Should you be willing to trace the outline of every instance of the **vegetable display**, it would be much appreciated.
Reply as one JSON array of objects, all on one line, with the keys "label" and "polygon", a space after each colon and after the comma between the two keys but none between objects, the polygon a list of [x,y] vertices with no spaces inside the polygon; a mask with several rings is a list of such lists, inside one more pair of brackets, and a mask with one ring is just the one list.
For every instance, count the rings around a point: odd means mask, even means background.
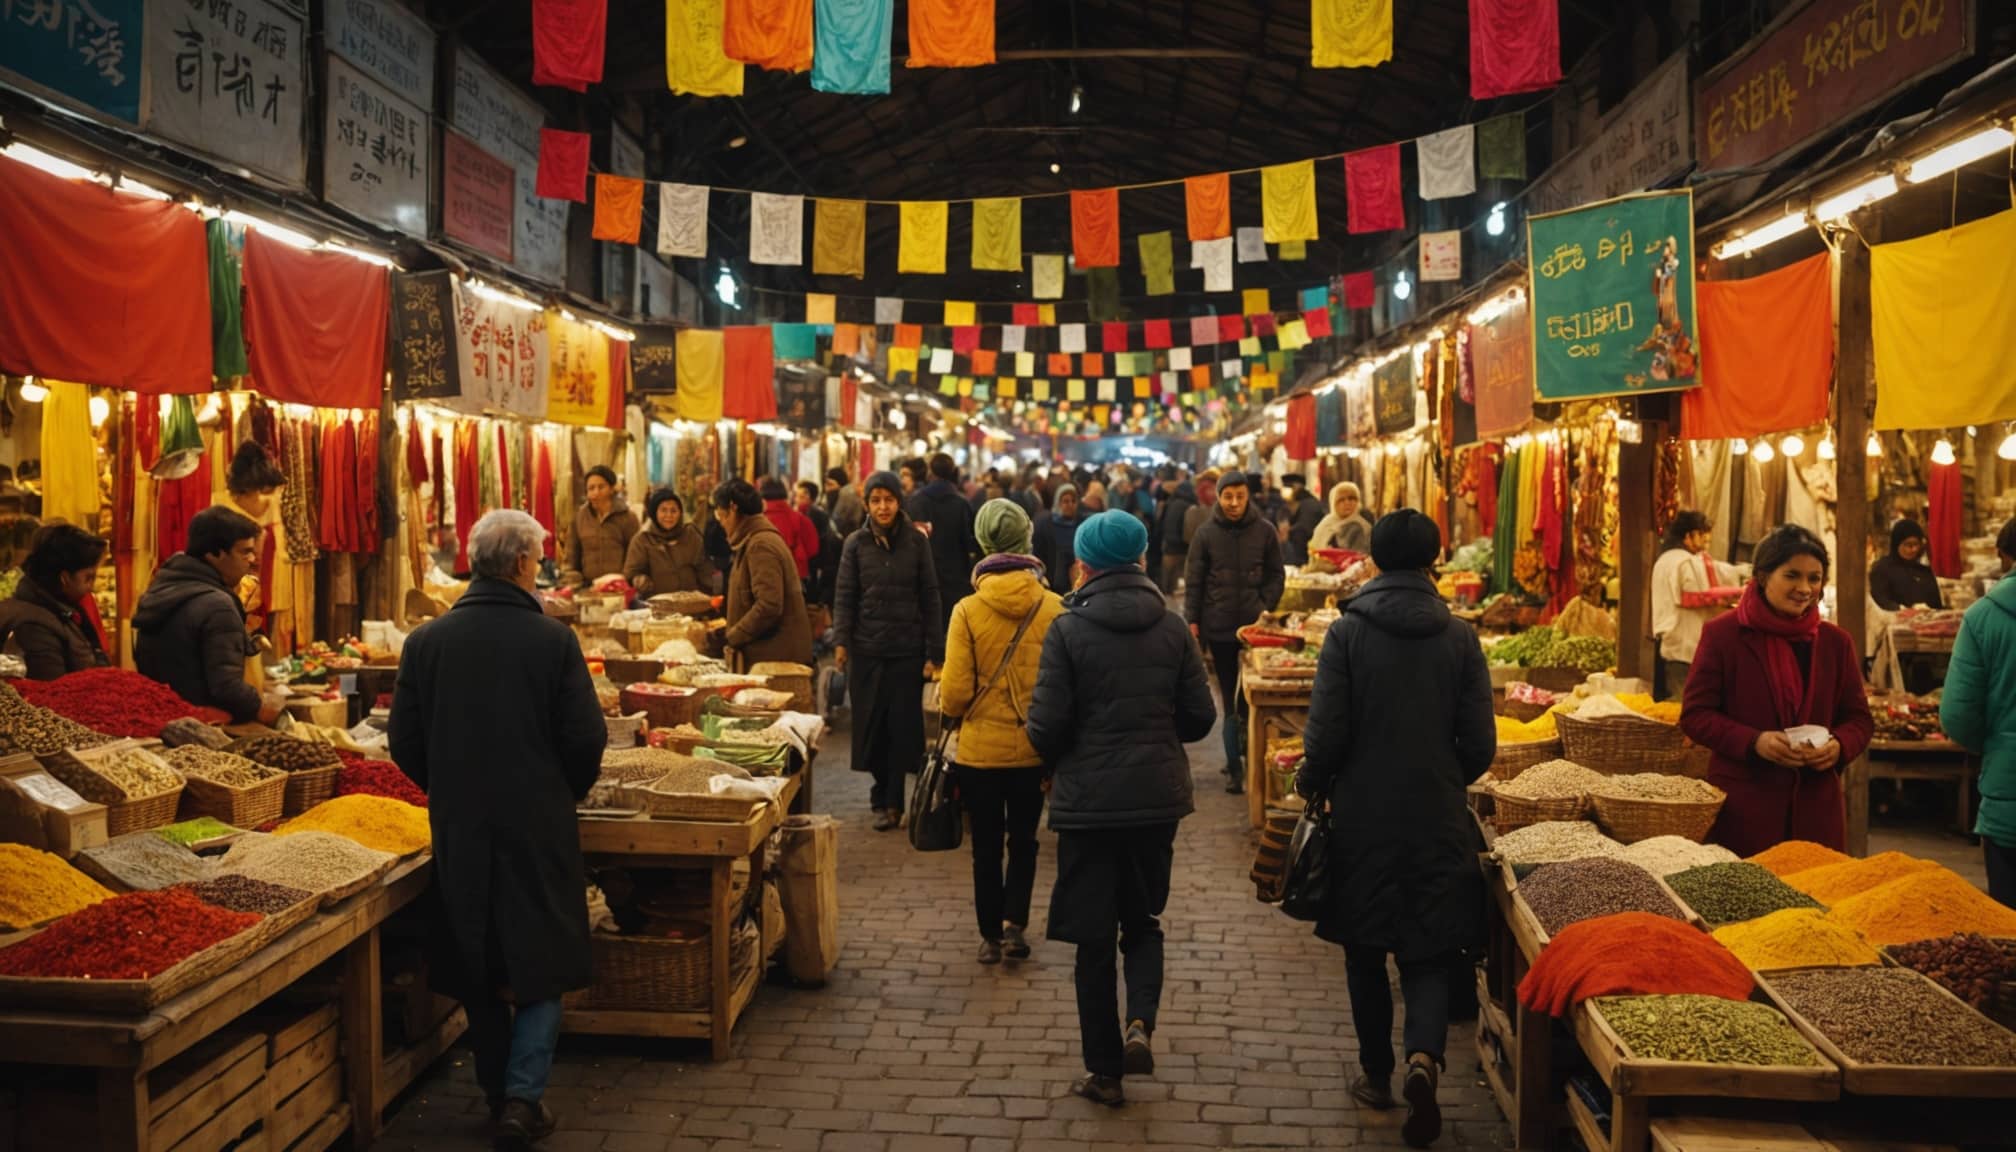
[{"label": "vegetable display", "polygon": [[1491,648],[1487,654],[1489,662],[1496,665],[1514,665],[1528,667],[1537,665],[1536,658],[1556,641],[1558,633],[1550,626],[1539,626],[1497,642]]},{"label": "vegetable display", "polygon": [[1617,655],[1615,644],[1598,636],[1558,636],[1532,659],[1531,666],[1542,667],[1564,667],[1587,673],[1603,672],[1616,665]]}]

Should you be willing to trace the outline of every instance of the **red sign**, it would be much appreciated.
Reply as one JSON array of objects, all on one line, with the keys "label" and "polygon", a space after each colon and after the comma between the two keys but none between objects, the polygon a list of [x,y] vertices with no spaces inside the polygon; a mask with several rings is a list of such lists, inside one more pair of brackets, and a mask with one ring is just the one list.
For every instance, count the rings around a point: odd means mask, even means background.
[{"label": "red sign", "polygon": [[1534,402],[1532,332],[1526,301],[1522,298],[1490,319],[1470,325],[1468,346],[1474,381],[1477,436],[1482,439],[1502,437],[1521,432],[1532,422]]},{"label": "red sign", "polygon": [[1973,0],[1813,0],[1785,15],[1697,84],[1697,158],[1702,171],[1763,166],[1870,108],[1898,90],[1971,54],[1974,36]]},{"label": "red sign", "polygon": [[443,152],[443,235],[508,263],[513,259],[514,207],[516,200],[516,176],[513,168],[454,131],[446,131]]}]

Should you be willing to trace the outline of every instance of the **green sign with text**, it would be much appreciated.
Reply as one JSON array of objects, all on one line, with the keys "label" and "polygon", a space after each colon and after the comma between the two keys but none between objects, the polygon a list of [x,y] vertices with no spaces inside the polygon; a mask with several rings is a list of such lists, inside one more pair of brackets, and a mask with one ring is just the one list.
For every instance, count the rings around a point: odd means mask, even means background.
[{"label": "green sign with text", "polygon": [[1559,401],[1691,388],[1698,382],[1691,192],[1683,190],[1630,196],[1563,212],[1531,217],[1528,223],[1530,301],[1536,388],[1542,400]]}]

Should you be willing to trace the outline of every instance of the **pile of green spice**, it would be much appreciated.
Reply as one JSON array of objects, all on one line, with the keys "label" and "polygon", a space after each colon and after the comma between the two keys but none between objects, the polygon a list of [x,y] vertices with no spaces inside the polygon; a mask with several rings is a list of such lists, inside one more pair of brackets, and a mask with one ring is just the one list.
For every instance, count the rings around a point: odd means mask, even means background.
[{"label": "pile of green spice", "polygon": [[1666,877],[1667,885],[1709,924],[1716,926],[1752,920],[1786,908],[1825,909],[1817,901],[1793,888],[1761,866],[1740,861],[1695,867]]},{"label": "pile of green spice", "polygon": [[172,843],[186,847],[195,844],[239,834],[243,831],[212,817],[204,816],[155,829],[153,833]]},{"label": "pile of green spice", "polygon": [[1795,1011],[1851,1059],[1860,1063],[1957,1067],[2016,1067],[2016,1036],[1942,992],[1923,975],[1906,968],[1842,968],[1779,973],[1768,977],[1772,989]]},{"label": "pile of green spice", "polygon": [[1784,1066],[1817,1066],[1820,1062],[1816,1053],[1782,1014],[1769,1005],[1702,995],[1656,995],[1632,997],[1604,997],[1592,1002],[1634,1057],[1684,1062]]}]

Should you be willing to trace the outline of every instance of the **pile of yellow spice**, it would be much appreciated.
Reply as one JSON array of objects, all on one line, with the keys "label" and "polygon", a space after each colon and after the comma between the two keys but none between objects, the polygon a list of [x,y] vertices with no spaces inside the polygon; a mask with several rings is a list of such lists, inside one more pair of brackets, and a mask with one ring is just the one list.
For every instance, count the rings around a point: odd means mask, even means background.
[{"label": "pile of yellow spice", "polygon": [[309,831],[325,832],[344,837],[369,848],[402,856],[427,848],[431,845],[431,831],[427,810],[390,798],[364,794],[354,794],[333,799],[318,805],[280,826],[274,834],[280,836]]},{"label": "pile of yellow spice", "polygon": [[1828,919],[1821,910],[1808,908],[1787,908],[1753,920],[1723,926],[1713,932],[1714,937],[1755,972],[1805,967],[1874,965],[1881,962],[1881,954],[1853,927]]},{"label": "pile of yellow spice", "polygon": [[113,893],[54,854],[16,844],[0,842],[0,930],[24,929],[52,921],[112,897]]},{"label": "pile of yellow spice", "polygon": [[1521,744],[1553,740],[1559,737],[1554,711],[1550,710],[1530,722],[1522,722],[1512,717],[1500,715],[1495,718],[1499,744]]},{"label": "pile of yellow spice", "polygon": [[1785,875],[1781,878],[1790,886],[1829,906],[1904,876],[1941,867],[1936,862],[1915,858],[1900,852],[1891,851],[1862,859],[1851,859]]}]

